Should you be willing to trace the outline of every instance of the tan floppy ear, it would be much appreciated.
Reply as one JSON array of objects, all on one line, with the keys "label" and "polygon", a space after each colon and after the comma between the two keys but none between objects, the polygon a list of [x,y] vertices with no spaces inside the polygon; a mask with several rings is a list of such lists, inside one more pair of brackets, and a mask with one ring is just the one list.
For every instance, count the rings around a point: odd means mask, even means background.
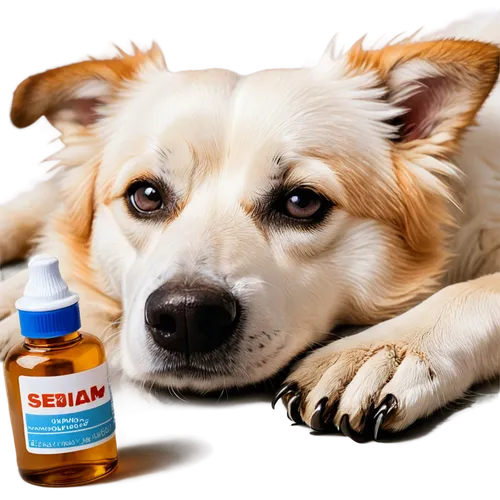
[{"label": "tan floppy ear", "polygon": [[160,68],[166,68],[164,58],[158,46],[154,44],[148,52],[142,52],[134,46],[134,53],[130,55],[120,50],[117,58],[102,60],[90,60],[64,66],[31,76],[22,82],[14,93],[11,111],[11,120],[14,125],[21,128],[31,125],[42,116],[46,116],[50,123],[64,134],[75,129],[87,128],[99,119],[99,106],[108,103],[123,83],[131,78],[148,60]]},{"label": "tan floppy ear", "polygon": [[[379,50],[368,51],[362,49],[361,42],[355,45],[347,54],[347,62],[350,73],[358,74],[371,70],[377,72],[382,83],[388,90],[387,99],[402,111],[393,122],[399,126],[399,134],[396,140],[400,142],[401,148],[406,149],[425,144],[428,154],[440,156],[446,155],[454,150],[458,139],[465,128],[474,123],[475,116],[498,79],[500,59],[500,48],[495,45],[473,41],[441,40],[427,42],[394,44]],[[433,145],[435,149],[429,150],[429,145]]]}]

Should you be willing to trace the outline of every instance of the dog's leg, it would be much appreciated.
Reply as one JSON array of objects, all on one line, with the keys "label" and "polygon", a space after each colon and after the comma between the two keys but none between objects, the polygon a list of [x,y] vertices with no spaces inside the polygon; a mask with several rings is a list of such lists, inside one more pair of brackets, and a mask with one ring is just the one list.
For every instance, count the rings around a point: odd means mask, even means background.
[{"label": "dog's leg", "polygon": [[11,261],[25,258],[33,246],[44,225],[48,215],[56,208],[59,202],[59,191],[55,180],[50,180],[39,184],[31,191],[21,195],[0,207],[0,265]]},{"label": "dog's leg", "polygon": [[500,272],[471,281],[450,286],[440,291],[405,314],[370,328],[359,334],[335,342],[315,352],[301,362],[290,375],[280,394],[288,408],[289,415],[295,420],[300,419],[316,430],[327,430],[335,425],[355,440],[375,439],[380,428],[393,432],[399,431],[463,395],[473,384],[500,374]]},{"label": "dog's leg", "polygon": [[8,351],[13,345],[21,340],[19,332],[19,322],[15,307],[15,302],[22,294],[28,278],[28,271],[25,269],[6,280],[0,283],[0,360],[3,360]]},{"label": "dog's leg", "polygon": [[0,321],[0,361],[3,361],[8,352],[11,348],[22,340],[20,333],[19,321],[18,316],[15,312],[4,319]]},{"label": "dog's leg", "polygon": [[24,269],[6,280],[0,282],[0,321],[16,311],[15,306],[15,302],[22,294],[28,278],[28,273],[27,269]]}]

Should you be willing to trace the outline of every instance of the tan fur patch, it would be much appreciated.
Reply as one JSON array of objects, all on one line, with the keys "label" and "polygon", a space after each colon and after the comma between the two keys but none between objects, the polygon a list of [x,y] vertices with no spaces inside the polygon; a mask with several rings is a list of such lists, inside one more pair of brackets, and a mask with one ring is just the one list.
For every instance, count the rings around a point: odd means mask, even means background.
[{"label": "tan fur patch", "polygon": [[[405,166],[402,158],[396,150],[392,153],[393,170],[396,181],[393,185],[377,179],[374,193],[374,176],[370,170],[359,168],[355,165],[339,168],[336,159],[320,150],[308,150],[305,154],[310,157],[319,159],[331,166],[343,188],[347,194],[345,203],[339,203],[340,207],[359,218],[369,218],[386,223],[401,231],[411,249],[424,254],[432,251],[440,243],[441,225],[446,226],[453,223],[446,209],[446,201],[443,196],[432,195],[425,192],[411,173]],[[384,199],[384,203],[374,203],[374,199],[379,196]]]},{"label": "tan fur patch", "polygon": [[78,277],[80,281],[95,289],[96,280],[90,267],[90,242],[94,212],[94,193],[95,181],[99,164],[89,164],[73,170],[66,174],[65,184],[62,188],[63,203],[61,208],[55,215],[52,221],[52,228],[63,240],[68,252],[72,274]]},{"label": "tan fur patch", "polygon": [[417,58],[431,61],[437,64],[447,64],[451,65],[458,64],[465,65],[472,70],[485,76],[483,86],[490,89],[495,80],[498,69],[500,49],[494,45],[477,41],[441,40],[412,43],[406,43],[389,45],[379,50],[365,51],[360,41],[352,47],[348,53],[348,61],[353,71],[358,72],[372,69],[377,71],[383,79],[387,79],[390,72],[398,65]]}]

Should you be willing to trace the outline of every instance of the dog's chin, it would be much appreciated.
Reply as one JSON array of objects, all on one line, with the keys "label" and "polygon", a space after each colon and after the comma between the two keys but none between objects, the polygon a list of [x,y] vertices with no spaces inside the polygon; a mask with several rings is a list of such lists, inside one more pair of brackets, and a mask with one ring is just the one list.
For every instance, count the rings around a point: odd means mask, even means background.
[{"label": "dog's chin", "polygon": [[243,387],[262,381],[260,380],[253,380],[243,376],[229,373],[226,375],[209,370],[188,366],[172,370],[162,370],[158,369],[150,372],[132,375],[132,379],[139,383],[146,383],[158,389],[173,389],[205,394],[212,392]]},{"label": "dog's chin", "polygon": [[136,382],[157,387],[158,389],[169,388],[197,393],[206,393],[255,385],[274,376],[282,368],[283,363],[277,362],[263,369],[262,365],[247,365],[236,356],[223,357],[218,353],[213,353],[188,357],[175,353],[162,353],[161,357],[155,359],[154,363],[141,367],[123,366],[125,373]]},{"label": "dog's chin", "polygon": [[230,377],[235,371],[236,364],[233,359],[229,357],[226,359],[222,356],[215,354],[201,355],[193,354],[188,357],[182,354],[173,353],[169,353],[157,358],[155,365],[151,371],[153,375],[168,376],[173,376],[182,379],[186,377],[196,379],[206,379],[222,377]]},{"label": "dog's chin", "polygon": [[201,392],[214,391],[242,384],[245,378],[238,368],[236,357],[224,352],[194,353],[187,356],[183,353],[168,351],[149,345],[146,351],[147,355],[139,359],[133,359],[125,354],[122,358],[122,367],[126,375],[132,380],[161,388],[170,388]]}]

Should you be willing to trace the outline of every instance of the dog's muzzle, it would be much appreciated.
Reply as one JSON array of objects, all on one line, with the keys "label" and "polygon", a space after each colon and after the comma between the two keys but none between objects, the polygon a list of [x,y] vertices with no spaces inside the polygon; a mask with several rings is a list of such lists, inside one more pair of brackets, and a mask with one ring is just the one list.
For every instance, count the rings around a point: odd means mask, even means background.
[{"label": "dog's muzzle", "polygon": [[173,351],[186,354],[197,353],[206,353],[214,350],[228,340],[235,331],[239,321],[240,313],[240,305],[238,300],[227,290],[216,284],[210,283],[198,283],[191,287],[175,282],[168,282],[161,286],[148,297],[145,307],[145,321],[149,331],[156,343],[167,351]]}]

